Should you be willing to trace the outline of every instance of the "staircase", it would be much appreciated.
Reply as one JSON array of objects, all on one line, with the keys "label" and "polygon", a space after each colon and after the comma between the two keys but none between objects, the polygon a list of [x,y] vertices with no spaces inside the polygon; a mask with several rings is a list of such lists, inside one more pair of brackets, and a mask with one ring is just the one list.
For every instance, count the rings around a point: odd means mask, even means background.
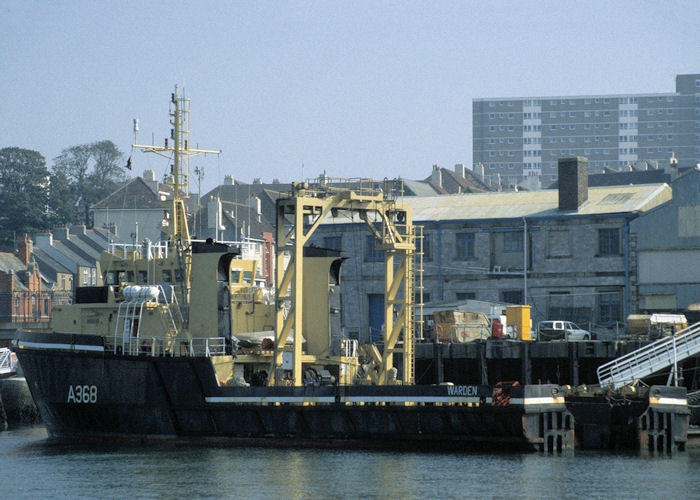
[{"label": "staircase", "polygon": [[700,321],[680,331],[672,336],[663,338],[625,355],[600,366],[597,371],[598,379],[601,386],[616,389],[634,382],[669,367],[675,367],[671,374],[675,374],[675,368],[678,362],[700,353]]}]

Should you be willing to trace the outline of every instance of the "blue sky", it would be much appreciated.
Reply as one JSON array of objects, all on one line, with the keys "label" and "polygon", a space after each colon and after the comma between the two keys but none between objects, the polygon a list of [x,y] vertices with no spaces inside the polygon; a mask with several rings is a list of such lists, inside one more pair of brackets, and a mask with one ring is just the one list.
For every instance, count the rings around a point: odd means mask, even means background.
[{"label": "blue sky", "polygon": [[[223,155],[193,162],[205,169],[203,192],[221,182],[226,173],[249,183],[253,178],[295,180],[313,176],[325,171],[336,177],[384,177],[427,178],[434,163],[451,169],[456,162],[471,165],[471,99],[506,96],[673,92],[676,73],[700,73],[700,5],[697,1],[636,2],[466,2],[365,1],[285,2],[277,1],[101,2],[6,0],[0,4],[0,147],[17,146],[41,151],[49,163],[66,147],[107,138],[128,155],[132,141],[132,118],[140,118],[140,143],[169,136],[167,117],[169,95],[177,83],[192,100],[191,141],[203,148],[223,150]],[[168,167],[165,160],[139,153],[134,155],[134,173],[151,167],[160,178]]]}]

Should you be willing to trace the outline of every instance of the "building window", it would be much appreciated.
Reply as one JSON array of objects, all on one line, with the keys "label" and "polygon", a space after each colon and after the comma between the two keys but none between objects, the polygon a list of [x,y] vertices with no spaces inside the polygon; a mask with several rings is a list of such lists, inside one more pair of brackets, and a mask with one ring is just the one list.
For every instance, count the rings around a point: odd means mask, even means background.
[{"label": "building window", "polygon": [[607,228],[605,229],[599,229],[599,255],[604,256],[615,255],[619,255],[620,251],[619,230],[615,228]]},{"label": "building window", "polygon": [[377,250],[376,246],[378,242],[374,236],[375,235],[368,235],[366,238],[366,253],[365,251],[366,258],[365,260],[369,262],[379,262],[384,260],[384,255],[382,250]]},{"label": "building window", "polygon": [[430,302],[431,296],[430,298],[430,293],[426,292],[423,292],[422,297],[422,302],[421,300],[421,296],[420,292],[415,292],[414,297],[414,303],[417,304],[421,303],[425,304]]},{"label": "building window", "polygon": [[323,238],[323,242],[324,248],[339,251],[341,250],[341,244],[342,236],[330,236]]},{"label": "building window", "polygon": [[456,300],[475,300],[476,298],[476,293],[474,292],[456,292]]},{"label": "building window", "polygon": [[603,325],[614,323],[621,320],[621,303],[619,291],[604,291],[599,293],[598,300],[598,322]]},{"label": "building window", "polygon": [[513,304],[522,304],[523,300],[523,294],[522,290],[509,290],[501,292],[501,301],[506,303]]},{"label": "building window", "polygon": [[89,269],[85,269],[84,267],[83,272],[83,285],[86,286],[89,284]]},{"label": "building window", "polygon": [[507,232],[503,233],[504,239],[504,252],[523,252],[523,237],[520,231],[514,231],[512,232]]},{"label": "building window", "polygon": [[475,237],[474,233],[456,233],[456,259],[466,259],[475,257]]}]

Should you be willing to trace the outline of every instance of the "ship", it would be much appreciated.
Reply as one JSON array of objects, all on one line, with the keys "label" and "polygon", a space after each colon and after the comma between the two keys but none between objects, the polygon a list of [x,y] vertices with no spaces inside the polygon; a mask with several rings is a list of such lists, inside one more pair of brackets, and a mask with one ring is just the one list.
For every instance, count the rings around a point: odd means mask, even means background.
[{"label": "ship", "polygon": [[[415,384],[415,343],[421,336],[421,316],[415,312],[420,292],[420,231],[412,224],[411,207],[370,182],[356,181],[341,186],[297,181],[276,203],[274,291],[256,285],[257,260],[245,258],[234,244],[190,237],[186,209],[190,156],[217,152],[189,148],[189,100],[176,89],[171,95],[171,142],[160,146],[134,144],[135,148],[173,158],[169,183],[173,196],[165,205],[161,229],[164,241],[115,245],[100,256],[104,286],[77,287],[74,304],[55,307],[50,331],[19,330],[12,346],[22,366],[30,390],[52,441],[76,443],[111,442],[206,444],[210,445],[454,449],[509,448],[550,451],[573,448],[575,420],[567,406],[564,389],[556,384],[521,385],[512,381],[493,385]],[[364,221],[384,256],[384,326],[380,343],[362,343],[345,335],[340,320],[340,290],[344,257],[338,251],[316,247],[309,240],[326,218],[341,216]]]}]

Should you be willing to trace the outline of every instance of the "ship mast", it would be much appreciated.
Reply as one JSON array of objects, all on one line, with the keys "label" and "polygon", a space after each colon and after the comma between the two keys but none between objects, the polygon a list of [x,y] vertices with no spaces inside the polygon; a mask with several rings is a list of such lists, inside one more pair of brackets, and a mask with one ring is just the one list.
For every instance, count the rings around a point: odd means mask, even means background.
[{"label": "ship mast", "polygon": [[[168,244],[171,252],[177,257],[180,272],[176,274],[175,279],[180,282],[180,289],[182,312],[185,322],[189,322],[189,303],[191,260],[190,237],[184,200],[189,197],[189,178],[190,174],[189,161],[190,157],[202,154],[220,154],[220,151],[189,148],[189,112],[190,100],[178,94],[178,86],[171,95],[171,103],[174,107],[170,112],[170,123],[172,127],[170,134],[171,144],[166,137],[163,146],[133,144],[133,148],[156,154],[172,160],[170,176],[166,177],[164,184],[170,187],[173,193],[169,208],[165,213],[160,227],[161,231],[168,235]],[[138,122],[134,122],[135,143],[137,142]]]},{"label": "ship mast", "polygon": [[[170,123],[172,127],[170,137],[164,140],[164,146],[146,145],[133,144],[133,148],[156,154],[173,160],[170,174],[164,183],[172,189],[173,193],[170,210],[166,212],[161,228],[169,237],[169,241],[174,244],[178,242],[188,244],[190,239],[184,203],[184,199],[189,197],[189,179],[190,175],[189,158],[202,154],[220,154],[221,151],[190,148],[189,139],[189,123],[190,99],[178,94],[178,87],[175,85],[175,90],[171,95],[171,104],[175,107],[170,113]],[[136,134],[138,130],[137,123],[135,123],[135,142],[137,142]]]}]

